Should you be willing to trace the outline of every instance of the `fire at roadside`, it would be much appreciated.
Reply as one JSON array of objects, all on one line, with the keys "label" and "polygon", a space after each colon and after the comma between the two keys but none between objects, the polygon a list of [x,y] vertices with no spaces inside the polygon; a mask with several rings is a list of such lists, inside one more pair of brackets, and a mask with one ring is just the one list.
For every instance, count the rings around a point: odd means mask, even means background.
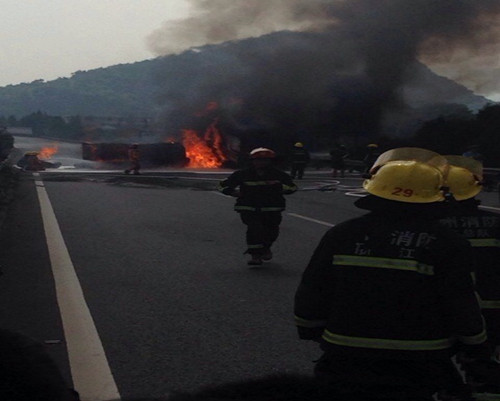
[{"label": "fire at roadside", "polygon": [[[214,153],[208,144],[193,131],[185,131],[185,137],[189,145],[188,149],[179,143],[164,143],[138,144],[138,148],[140,152],[141,165],[145,167],[165,167],[200,168],[221,168],[230,166],[230,160],[222,153]],[[83,160],[95,161],[115,165],[120,165],[128,163],[128,150],[131,144],[121,143],[98,143],[82,142],[82,156]]]},{"label": "fire at roadside", "polygon": [[152,168],[165,167],[215,169],[220,168],[236,168],[240,157],[240,138],[227,132],[219,126],[219,108],[217,102],[209,102],[203,111],[196,113],[190,123],[186,123],[186,127],[177,129],[171,136],[160,133],[146,135],[142,133],[133,137],[116,135],[109,141],[87,140],[83,142],[70,144],[54,142],[51,143],[44,139],[30,141],[22,138],[16,155],[18,159],[17,166],[26,170],[39,171],[48,168],[54,168],[69,169],[73,168],[94,169],[122,169],[126,166],[130,166],[130,148],[137,146],[141,168]]},{"label": "fire at roadside", "polygon": [[[208,169],[223,168],[230,168],[236,165],[239,142],[237,138],[223,138],[213,123],[203,134],[193,129],[182,130],[182,143],[171,140],[155,143],[138,143],[141,166],[147,168],[167,167],[186,168],[204,168]],[[21,153],[21,149],[17,149],[16,158],[16,166],[27,171],[42,171],[48,168],[82,168],[86,169],[117,168],[121,169],[130,163],[129,156],[130,143],[120,142],[124,140],[119,138],[117,142],[83,142],[79,145],[75,144],[75,151],[80,145],[80,152],[70,151],[73,156],[69,157],[67,149],[59,149],[59,143],[43,146],[30,146],[33,150],[29,150],[28,146],[22,146],[25,150]]]},{"label": "fire at roadside", "polygon": [[[159,143],[138,143],[141,165],[145,167],[157,167],[166,166],[190,168],[231,168],[236,166],[239,152],[239,139],[229,135],[223,136],[217,127],[217,120],[213,120],[201,134],[199,130],[191,129],[182,129],[182,143],[171,140]],[[131,143],[104,143],[82,142],[82,159],[87,160],[121,165],[128,162],[128,151]]]},{"label": "fire at roadside", "polygon": [[182,133],[183,146],[186,148],[186,156],[189,160],[188,167],[201,168],[209,168],[232,167],[236,164],[239,152],[240,144],[238,139],[229,135],[223,136],[217,127],[218,120],[216,118],[207,128],[201,136],[196,130],[190,129],[184,129]]},{"label": "fire at roadside", "polygon": [[[176,143],[155,143],[153,144],[140,144],[139,146],[141,157],[141,163],[147,167],[169,166],[184,167],[188,164],[184,147],[180,144]],[[85,160],[121,165],[120,164],[128,163],[128,152],[130,144],[124,143],[100,143],[82,142],[82,158]]]},{"label": "fire at roadside", "polygon": [[42,171],[48,168],[57,168],[61,166],[61,162],[53,162],[46,160],[51,158],[52,156],[58,152],[58,145],[56,144],[50,147],[44,147],[39,151],[31,151],[25,152],[21,159],[17,160],[16,166],[24,170],[29,171]]}]

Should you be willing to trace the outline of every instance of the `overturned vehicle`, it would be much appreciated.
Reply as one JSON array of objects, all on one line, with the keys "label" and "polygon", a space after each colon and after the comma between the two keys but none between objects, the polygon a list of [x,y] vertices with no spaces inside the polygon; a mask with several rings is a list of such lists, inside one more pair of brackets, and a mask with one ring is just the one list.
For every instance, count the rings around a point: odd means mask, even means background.
[{"label": "overturned vehicle", "polygon": [[[179,143],[154,143],[152,144],[138,144],[140,155],[141,165],[148,167],[172,166],[179,167],[185,167],[189,161],[186,157],[186,152],[184,146]],[[82,157],[84,160],[105,162],[115,164],[127,163],[129,159],[128,153],[130,144],[124,143],[100,143],[82,142]]]},{"label": "overturned vehicle", "polygon": [[42,171],[48,168],[57,168],[61,166],[61,162],[50,162],[40,159],[39,156],[40,152],[34,151],[30,151],[25,153],[21,159],[16,163],[17,166],[26,171]]}]

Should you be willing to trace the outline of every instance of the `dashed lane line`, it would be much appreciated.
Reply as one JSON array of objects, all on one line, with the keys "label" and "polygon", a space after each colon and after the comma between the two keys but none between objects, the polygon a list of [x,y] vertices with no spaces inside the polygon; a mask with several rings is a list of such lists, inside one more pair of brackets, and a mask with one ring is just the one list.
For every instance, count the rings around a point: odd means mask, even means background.
[{"label": "dashed lane line", "polygon": [[320,220],[314,219],[309,217],[294,213],[287,213],[287,215],[305,220],[319,224],[330,227],[334,227],[336,225],[334,224]]},{"label": "dashed lane line", "polygon": [[[305,220],[319,224],[330,227],[336,226],[334,224],[320,220],[319,220],[305,216],[299,214],[286,212],[287,215]],[[233,197],[223,194],[217,191],[212,191],[212,193],[221,196],[228,198],[233,198]]]},{"label": "dashed lane line", "polygon": [[35,183],[40,205],[46,238],[55,284],[57,299],[63,324],[74,388],[80,393],[82,401],[96,401],[117,400],[121,398],[112,374],[100,339],[92,317],[86,302],[76,273],[43,182],[38,173],[34,173]]}]

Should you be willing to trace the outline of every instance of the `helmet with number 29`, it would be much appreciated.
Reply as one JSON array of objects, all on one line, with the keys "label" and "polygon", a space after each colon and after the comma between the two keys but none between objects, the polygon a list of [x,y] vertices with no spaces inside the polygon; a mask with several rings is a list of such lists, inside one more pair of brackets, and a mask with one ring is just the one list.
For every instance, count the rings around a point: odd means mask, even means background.
[{"label": "helmet with number 29", "polygon": [[444,197],[442,188],[444,184],[444,178],[447,167],[447,159],[436,153],[422,148],[397,148],[385,152],[379,156],[371,168],[369,176],[363,183],[364,189],[369,193],[378,197],[399,202],[414,203],[429,203],[443,201]]}]

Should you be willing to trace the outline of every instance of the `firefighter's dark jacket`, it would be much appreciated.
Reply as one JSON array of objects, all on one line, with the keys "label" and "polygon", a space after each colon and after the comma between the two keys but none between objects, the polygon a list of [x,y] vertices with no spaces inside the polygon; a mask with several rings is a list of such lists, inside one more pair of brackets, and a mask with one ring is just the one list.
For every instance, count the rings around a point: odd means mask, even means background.
[{"label": "firefighter's dark jacket", "polygon": [[295,164],[306,164],[310,161],[310,157],[309,153],[306,149],[302,148],[298,148],[294,147],[291,152],[290,157],[290,161]]},{"label": "firefighter's dark jacket", "polygon": [[281,211],[285,209],[286,203],[283,194],[290,194],[297,191],[297,187],[290,176],[286,173],[273,167],[267,167],[261,176],[253,167],[236,171],[226,179],[220,182],[218,186],[218,190],[227,195],[232,195],[238,186],[240,194],[237,200],[234,209],[239,212],[245,211],[260,212],[264,212]]},{"label": "firefighter's dark jacket", "polygon": [[475,270],[473,272],[476,287],[480,300],[480,304],[487,322],[489,339],[495,344],[500,344],[500,215],[498,214],[479,209],[479,202],[473,198],[467,200],[456,202],[446,217],[441,221],[445,226],[458,232],[468,240],[473,248],[476,260]]},{"label": "firefighter's dark jacket", "polygon": [[138,161],[140,158],[140,153],[138,149],[136,148],[130,148],[128,152],[129,160],[134,161]]},{"label": "firefighter's dark jacket", "polygon": [[427,205],[420,206],[382,200],[373,202],[376,206],[366,215],[339,224],[328,231],[318,245],[304,273],[295,298],[295,317],[300,338],[319,341],[324,351],[363,357],[376,356],[412,359],[447,354],[459,343],[473,346],[483,344],[486,339],[485,328],[469,271],[474,262],[469,243],[453,231],[440,225],[437,218],[431,216]]}]

